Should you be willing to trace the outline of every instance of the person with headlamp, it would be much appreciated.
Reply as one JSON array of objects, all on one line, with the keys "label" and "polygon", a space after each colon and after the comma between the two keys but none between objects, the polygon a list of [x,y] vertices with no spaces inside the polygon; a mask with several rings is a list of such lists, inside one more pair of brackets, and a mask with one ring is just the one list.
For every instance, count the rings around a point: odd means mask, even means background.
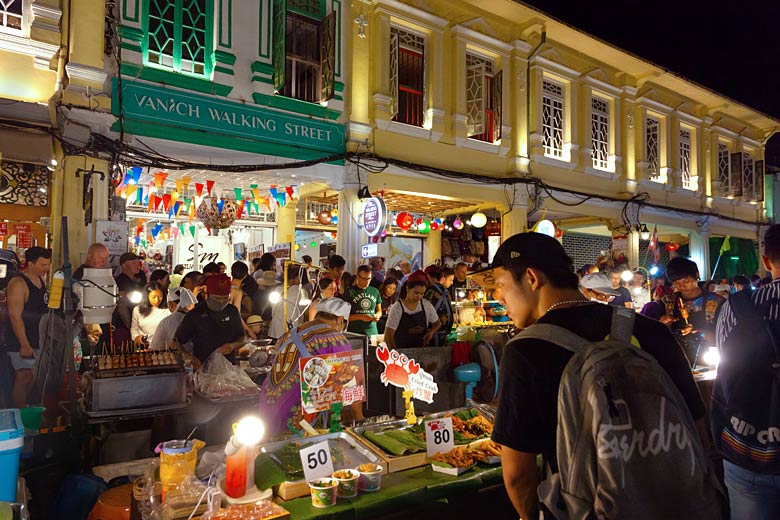
[{"label": "person with headlamp", "polygon": [[234,352],[245,344],[244,330],[239,310],[229,304],[231,281],[229,277],[223,274],[213,274],[207,278],[206,283],[208,297],[205,301],[200,303],[185,315],[174,336],[175,342],[182,346],[192,341],[194,359],[190,359],[196,368],[210,357],[214,351],[218,351],[232,362],[236,360]]},{"label": "person with headlamp", "polygon": [[[343,332],[347,329],[352,305],[339,298],[328,298],[319,301],[316,306],[317,311],[314,319],[290,330],[281,337],[277,345],[277,352],[272,360],[272,368],[261,387],[260,413],[266,425],[269,439],[300,432],[300,419],[305,418],[301,410],[301,398],[299,358],[348,351],[353,349]],[[362,419],[361,403],[356,403],[342,410],[342,417],[347,420]]]}]

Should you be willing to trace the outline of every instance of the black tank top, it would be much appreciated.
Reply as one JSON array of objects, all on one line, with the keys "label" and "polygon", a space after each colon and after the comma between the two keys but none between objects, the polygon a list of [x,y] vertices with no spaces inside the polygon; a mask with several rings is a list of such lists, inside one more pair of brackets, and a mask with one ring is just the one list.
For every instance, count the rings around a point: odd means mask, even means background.
[{"label": "black tank top", "polygon": [[[46,286],[44,281],[41,277],[41,288],[36,287],[28,277],[23,274],[15,276],[25,281],[28,287],[29,295],[23,310],[22,317],[25,329],[27,339],[33,348],[40,348],[39,341],[39,324],[41,319],[48,311],[48,307],[46,301]],[[11,328],[6,336],[7,351],[12,352],[19,352],[21,344]]]}]

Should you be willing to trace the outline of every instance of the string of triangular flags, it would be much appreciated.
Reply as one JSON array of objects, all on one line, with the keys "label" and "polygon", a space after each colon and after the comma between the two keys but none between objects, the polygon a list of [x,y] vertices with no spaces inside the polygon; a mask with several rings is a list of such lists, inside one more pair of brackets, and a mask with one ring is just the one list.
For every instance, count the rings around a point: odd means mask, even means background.
[{"label": "string of triangular flags", "polygon": [[[127,205],[146,206],[149,213],[166,213],[170,219],[186,216],[191,223],[194,219],[197,209],[205,197],[213,197],[214,180],[207,180],[203,183],[194,182],[195,197],[188,197],[192,177],[184,176],[175,180],[175,189],[169,193],[163,192],[168,172],[155,172],[147,187],[139,185],[142,172],[142,167],[132,167],[125,174],[121,182],[116,189],[116,195],[127,200]],[[267,193],[260,189],[257,184],[250,184],[248,189],[234,188],[237,215],[240,219],[244,213],[248,216],[254,213],[260,215],[262,209],[269,214],[276,207],[285,207],[288,202],[300,199],[297,185],[283,186],[271,185]],[[220,198],[217,203],[220,214],[224,205],[224,198]]]}]

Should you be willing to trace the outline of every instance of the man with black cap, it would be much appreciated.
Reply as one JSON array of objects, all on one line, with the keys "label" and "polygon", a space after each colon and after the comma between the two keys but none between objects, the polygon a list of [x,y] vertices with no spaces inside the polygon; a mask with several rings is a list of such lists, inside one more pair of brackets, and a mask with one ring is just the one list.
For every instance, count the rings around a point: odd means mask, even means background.
[{"label": "man with black cap", "polygon": [[208,296],[205,302],[200,303],[185,315],[174,336],[175,341],[180,345],[184,345],[191,341],[193,345],[193,353],[197,361],[193,360],[196,366],[205,361],[216,350],[233,362],[235,358],[234,352],[245,343],[244,333],[241,317],[238,309],[229,304],[231,281],[227,275],[218,273],[207,277],[206,284]]},{"label": "man with black cap", "polygon": [[142,287],[142,284],[139,284],[137,277],[141,269],[140,262],[140,257],[131,252],[127,252],[120,255],[119,264],[121,273],[114,278],[120,294],[127,294]]},{"label": "man with black cap", "polygon": [[[499,380],[500,392],[496,419],[492,440],[502,445],[503,478],[509,497],[522,518],[538,518],[540,508],[537,495],[538,483],[537,456],[540,452],[552,472],[557,474],[556,439],[558,412],[558,388],[565,367],[573,355],[570,351],[543,340],[532,338],[517,338],[506,345],[501,363]],[[610,306],[594,303],[583,295],[571,260],[557,240],[539,233],[521,233],[511,237],[502,244],[495,256],[490,269],[472,275],[486,288],[502,287],[501,301],[517,327],[526,328],[535,323],[548,323],[563,327],[590,341],[602,341],[610,332],[613,310]],[[681,392],[703,439],[707,439],[706,427],[703,421],[705,409],[682,350],[666,327],[655,321],[637,315],[632,333],[644,350],[654,356]]]}]

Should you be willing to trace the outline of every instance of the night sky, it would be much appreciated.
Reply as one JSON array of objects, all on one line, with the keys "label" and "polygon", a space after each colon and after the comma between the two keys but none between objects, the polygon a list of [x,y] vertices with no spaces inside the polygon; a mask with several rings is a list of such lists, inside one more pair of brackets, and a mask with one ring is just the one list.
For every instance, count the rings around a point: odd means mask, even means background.
[{"label": "night sky", "polygon": [[[583,1],[525,0],[524,2],[609,43],[624,49],[780,120],[780,1],[720,0],[587,0]],[[770,164],[780,166],[780,135],[776,135],[769,141],[767,159]]]}]

